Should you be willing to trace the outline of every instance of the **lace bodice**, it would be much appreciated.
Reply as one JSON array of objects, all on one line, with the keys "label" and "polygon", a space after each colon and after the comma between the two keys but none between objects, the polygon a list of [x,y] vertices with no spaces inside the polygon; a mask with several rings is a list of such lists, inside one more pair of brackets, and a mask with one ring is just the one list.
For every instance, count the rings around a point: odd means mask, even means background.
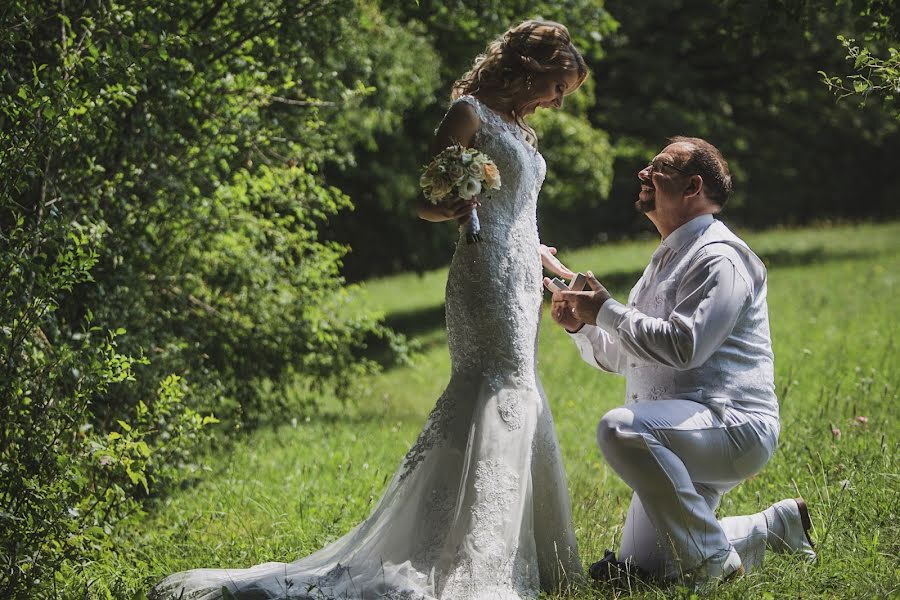
[{"label": "lace bodice", "polygon": [[511,372],[518,374],[533,374],[535,342],[542,291],[536,211],[537,198],[546,173],[546,164],[540,153],[526,141],[524,131],[518,126],[505,120],[497,113],[472,96],[466,95],[455,100],[473,105],[482,123],[474,138],[473,146],[490,156],[498,166],[502,184],[501,189],[482,194],[478,213],[481,223],[481,243],[469,244],[461,237],[452,261],[447,287],[447,314],[449,342],[454,372],[480,371],[497,382]]}]

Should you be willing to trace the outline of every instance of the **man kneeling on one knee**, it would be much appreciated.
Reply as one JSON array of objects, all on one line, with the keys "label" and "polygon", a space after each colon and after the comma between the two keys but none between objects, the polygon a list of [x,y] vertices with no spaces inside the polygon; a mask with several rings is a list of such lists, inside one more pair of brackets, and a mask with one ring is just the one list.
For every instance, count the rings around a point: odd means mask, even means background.
[{"label": "man kneeling on one knee", "polygon": [[716,520],[715,511],[724,494],[762,469],[774,452],[780,432],[767,304],[767,274],[763,263],[744,242],[713,216],[722,211],[732,187],[727,163],[716,148],[702,139],[677,137],[638,173],[641,187],[636,207],[652,221],[663,239],[625,305],[613,299],[603,285],[588,273],[589,291],[554,292],[551,312],[554,320],[568,331],[586,362],[599,369],[625,375],[626,403],[603,416],[597,430],[597,441],[608,463],[634,491],[623,531],[618,560],[612,552],[591,567],[591,576],[602,581],[633,568],[658,580],[689,579],[696,581],[722,580],[760,565],[767,547],[775,551],[794,551],[814,560],[808,512],[802,499],[786,499],[757,514]]}]

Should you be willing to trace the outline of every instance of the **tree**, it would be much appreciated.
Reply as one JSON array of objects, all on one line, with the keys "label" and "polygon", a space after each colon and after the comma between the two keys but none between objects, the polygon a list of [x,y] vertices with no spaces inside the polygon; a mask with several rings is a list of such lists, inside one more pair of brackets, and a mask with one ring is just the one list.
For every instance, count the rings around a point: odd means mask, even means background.
[{"label": "tree", "polygon": [[[635,232],[646,225],[631,207],[636,193],[636,173],[666,142],[667,137],[680,134],[702,136],[718,146],[730,162],[736,181],[736,192],[723,217],[743,225],[760,227],[830,218],[856,218],[894,214],[894,193],[900,181],[890,165],[898,139],[898,123],[879,106],[869,105],[863,111],[835,102],[820,83],[817,71],[844,62],[833,42],[837,33],[857,22],[859,17],[845,5],[826,7],[820,3],[783,1],[767,4],[726,1],[712,3],[689,0],[635,4],[614,0],[606,3],[621,25],[607,40],[605,60],[594,65],[598,86],[598,103],[590,115],[592,122],[610,132],[617,154],[610,206],[604,220],[608,233]],[[863,175],[878,172],[878,178]]]},{"label": "tree", "polygon": [[837,38],[847,53],[846,58],[851,64],[852,73],[845,76],[830,76],[823,71],[819,72],[828,88],[840,98],[851,96],[860,97],[863,103],[871,95],[881,97],[887,111],[892,111],[896,118],[900,119],[900,113],[896,106],[896,96],[900,94],[900,51],[896,48],[900,41],[900,10],[895,3],[878,0],[864,0],[860,2],[845,0],[849,6],[868,22],[868,29],[862,31],[863,45],[858,44],[855,38],[838,34]]}]

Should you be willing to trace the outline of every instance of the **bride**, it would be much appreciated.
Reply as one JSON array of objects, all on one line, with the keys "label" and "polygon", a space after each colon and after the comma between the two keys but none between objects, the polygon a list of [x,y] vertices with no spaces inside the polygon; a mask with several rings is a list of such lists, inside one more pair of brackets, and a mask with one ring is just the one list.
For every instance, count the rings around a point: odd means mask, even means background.
[{"label": "bride", "polygon": [[[582,573],[572,524],[567,486],[550,410],[536,373],[535,354],[542,295],[542,265],[563,277],[572,275],[538,239],[535,203],[547,169],[534,132],[523,120],[537,108],[560,108],[564,96],[578,88],[587,75],[586,65],[563,25],[546,21],[525,21],[491,43],[452,89],[453,102],[436,135],[435,152],[456,142],[488,153],[500,170],[503,187],[479,205],[482,242],[469,245],[461,238],[451,262],[446,293],[446,314],[453,373],[419,437],[404,458],[379,504],[367,519],[333,544],[293,563],[267,563],[248,569],[199,569],[171,575],[154,588],[151,598],[215,599],[314,598],[441,600],[534,598],[542,590],[555,591]],[[419,217],[431,221],[467,220],[475,203],[461,200],[443,207],[419,203]]]}]

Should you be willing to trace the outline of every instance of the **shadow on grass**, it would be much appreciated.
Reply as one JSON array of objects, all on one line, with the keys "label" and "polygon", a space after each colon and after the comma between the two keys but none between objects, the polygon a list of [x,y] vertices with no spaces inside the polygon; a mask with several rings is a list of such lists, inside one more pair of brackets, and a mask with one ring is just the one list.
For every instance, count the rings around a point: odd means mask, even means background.
[{"label": "shadow on grass", "polygon": [[851,260],[868,260],[884,252],[872,249],[838,250],[828,250],[823,246],[818,246],[802,250],[794,249],[775,249],[758,254],[768,269],[775,268],[801,266]]},{"label": "shadow on grass", "polygon": [[395,331],[414,338],[438,329],[446,328],[445,311],[445,305],[441,303],[427,307],[406,311],[398,311],[386,315],[384,322],[386,326]]},{"label": "shadow on grass", "polygon": [[[441,303],[427,307],[406,311],[396,311],[386,315],[384,324],[393,330],[412,338],[424,335],[446,327],[445,312],[445,305]],[[619,272],[608,273],[602,276],[601,281],[609,288],[613,290],[627,290],[641,275],[643,271]],[[545,293],[544,302],[549,302],[549,293]]]},{"label": "shadow on grass", "polygon": [[[828,251],[823,245],[801,250],[775,249],[759,255],[769,269],[773,268],[803,266],[835,261],[869,259],[879,253],[873,250],[852,250]],[[396,311],[386,315],[385,323],[388,327],[413,339],[446,327],[444,303],[405,311]],[[641,277],[643,270],[615,271],[597,274],[598,279],[616,295],[624,295],[637,281]],[[544,301],[549,302],[549,294],[545,294]]]}]

